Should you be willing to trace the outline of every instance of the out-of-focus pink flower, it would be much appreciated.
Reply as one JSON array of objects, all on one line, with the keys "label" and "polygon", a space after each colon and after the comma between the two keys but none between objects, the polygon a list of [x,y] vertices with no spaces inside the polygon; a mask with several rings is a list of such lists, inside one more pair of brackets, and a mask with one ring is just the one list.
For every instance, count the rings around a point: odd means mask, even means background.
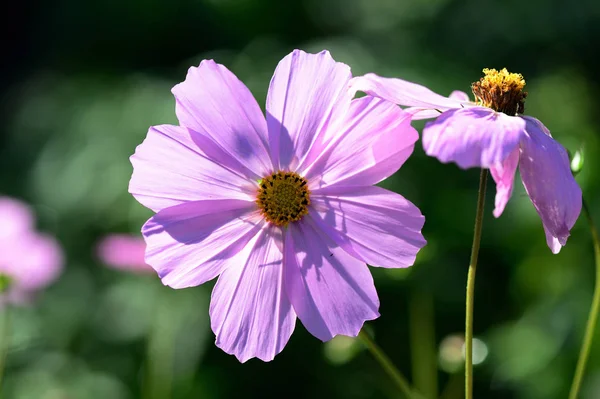
[{"label": "out-of-focus pink flower", "polygon": [[392,103],[371,96],[355,99],[349,87],[350,67],[334,61],[328,52],[309,54],[296,50],[280,61],[271,80],[266,103],[266,118],[247,87],[225,67],[208,59],[189,69],[186,80],[173,88],[180,126],[151,126],[147,136],[131,158],[134,168],[129,190],[140,203],[157,212],[142,228],[147,245],[146,259],[166,284],[174,288],[194,287],[219,276],[211,297],[210,316],[217,345],[243,362],[254,357],[269,361],[284,348],[299,318],[310,333],[325,342],[338,334],[356,336],[366,320],[378,318],[379,300],[368,265],[394,268],[411,266],[425,241],[420,231],[425,221],[418,208],[400,195],[374,185],[396,172],[412,153],[418,134],[410,125],[410,116]]},{"label": "out-of-focus pink flower", "polygon": [[97,255],[106,265],[116,269],[139,273],[153,272],[152,268],[146,264],[144,257],[145,255],[146,245],[143,238],[125,234],[113,234],[107,236],[100,241],[97,248]]},{"label": "out-of-focus pink flower", "polygon": [[515,172],[519,165],[522,183],[542,221],[548,246],[553,253],[558,253],[565,244],[580,213],[582,205],[582,192],[571,172],[567,151],[551,135],[548,129],[536,118],[523,115],[526,92],[522,91],[526,83],[521,74],[510,73],[506,70],[484,69],[485,77],[471,86],[476,100],[470,103],[467,93],[455,91],[448,97],[444,97],[423,86],[399,79],[384,78],[371,74],[355,78],[351,84],[354,89],[409,107],[406,111],[416,119],[437,118],[426,124],[423,132],[423,147],[428,155],[436,157],[443,163],[454,162],[461,168],[481,167],[489,169],[497,187],[494,216],[499,218],[512,194]]},{"label": "out-of-focus pink flower", "polygon": [[29,207],[20,201],[10,198],[0,196],[0,242],[3,240],[8,240],[33,229],[34,221],[33,215]]},{"label": "out-of-focus pink flower", "polygon": [[0,274],[5,284],[3,297],[10,302],[21,303],[30,299],[34,293],[45,287],[57,279],[62,270],[63,262],[63,255],[60,247],[54,238],[36,231],[33,226],[33,215],[28,206],[17,200],[5,197],[0,197]]}]

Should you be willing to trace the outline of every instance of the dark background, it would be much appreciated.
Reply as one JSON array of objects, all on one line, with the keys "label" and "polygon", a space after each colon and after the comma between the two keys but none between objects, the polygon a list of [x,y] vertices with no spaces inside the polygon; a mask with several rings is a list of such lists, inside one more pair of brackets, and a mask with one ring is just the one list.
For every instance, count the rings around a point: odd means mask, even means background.
[{"label": "dark background", "polygon": [[[170,1],[146,0],[100,1],[56,0],[3,5],[1,32],[3,44],[0,81],[0,193],[25,200],[36,210],[39,228],[59,238],[67,257],[65,274],[30,307],[14,309],[12,333],[2,398],[69,399],[139,398],[150,399],[266,397],[369,398],[399,397],[389,379],[357,341],[342,338],[323,345],[299,324],[286,349],[269,364],[254,359],[243,365],[214,346],[207,315],[211,285],[177,291],[162,286],[154,274],[136,275],[108,269],[94,256],[95,243],[109,232],[137,232],[150,214],[126,192],[131,169],[128,159],[151,125],[176,122],[170,87],[183,80],[188,67],[210,57],[227,66],[250,87],[262,106],[271,75],[278,61],[296,47],[313,53],[328,48],[336,60],[350,64],[355,75],[371,72],[413,80],[445,95],[456,89],[469,92],[470,83],[479,79],[482,67],[506,68],[523,74],[527,81],[526,113],[540,119],[570,152],[585,147],[585,168],[577,177],[595,218],[600,220],[599,73],[600,3],[596,1],[366,0],[192,0]],[[494,186],[489,184],[476,293],[475,334],[481,340],[476,347],[475,398],[563,398],[567,396],[590,304],[594,272],[591,240],[584,217],[580,218],[566,247],[556,256],[547,248],[540,221],[517,176],[513,197],[499,220],[492,217]],[[381,300],[381,318],[368,324],[377,341],[415,385],[429,398],[444,391],[444,398],[461,398],[460,336],[464,330],[464,289],[474,221],[478,170],[463,171],[425,156],[419,142],[411,159],[383,185],[402,194],[420,207],[427,219],[424,231],[428,244],[411,270],[372,269]],[[600,398],[600,341],[591,356],[581,398]]]}]

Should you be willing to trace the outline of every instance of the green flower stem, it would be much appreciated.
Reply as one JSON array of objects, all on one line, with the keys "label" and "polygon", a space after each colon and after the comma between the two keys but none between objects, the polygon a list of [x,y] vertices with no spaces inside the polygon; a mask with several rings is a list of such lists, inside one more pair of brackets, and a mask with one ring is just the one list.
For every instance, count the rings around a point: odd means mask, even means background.
[{"label": "green flower stem", "polygon": [[364,330],[361,330],[358,336],[363,342],[376,360],[380,363],[381,366],[391,378],[406,398],[414,398],[413,393],[407,380],[398,369],[394,366],[392,362]]},{"label": "green flower stem", "polygon": [[473,348],[472,344],[473,338],[473,320],[474,298],[474,289],[477,263],[480,244],[482,227],[486,184],[488,173],[488,169],[481,169],[480,178],[473,241],[467,281],[466,300],[465,342],[465,399],[473,399]]},{"label": "green flower stem", "polygon": [[592,237],[594,249],[596,270],[596,275],[595,286],[592,304],[588,318],[585,334],[570,392],[569,399],[576,399],[579,393],[588,358],[590,353],[596,325],[597,325],[598,315],[600,308],[600,240],[599,235],[592,218],[589,207],[583,199],[583,210],[588,221]]}]

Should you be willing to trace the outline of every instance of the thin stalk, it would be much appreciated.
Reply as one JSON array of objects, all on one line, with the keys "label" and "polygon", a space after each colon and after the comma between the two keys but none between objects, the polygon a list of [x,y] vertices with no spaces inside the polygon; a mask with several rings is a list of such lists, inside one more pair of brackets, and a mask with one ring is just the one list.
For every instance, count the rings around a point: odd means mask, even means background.
[{"label": "thin stalk", "polygon": [[384,370],[394,382],[406,398],[413,399],[413,393],[407,380],[397,368],[393,364],[384,352],[378,346],[364,330],[360,330],[358,337],[361,339],[373,356],[379,363]]},{"label": "thin stalk", "polygon": [[480,178],[473,240],[467,280],[466,299],[465,339],[465,399],[473,399],[473,348],[472,344],[473,338],[473,320],[474,298],[474,293],[476,270],[482,230],[484,206],[486,184],[488,173],[488,169],[481,169]]},{"label": "thin stalk", "polygon": [[589,356],[600,309],[600,240],[599,235],[594,223],[587,203],[583,199],[583,210],[588,222],[592,238],[594,248],[596,271],[596,276],[594,292],[591,308],[589,314],[583,342],[580,352],[569,396],[569,399],[576,399],[579,393],[586,366]]}]

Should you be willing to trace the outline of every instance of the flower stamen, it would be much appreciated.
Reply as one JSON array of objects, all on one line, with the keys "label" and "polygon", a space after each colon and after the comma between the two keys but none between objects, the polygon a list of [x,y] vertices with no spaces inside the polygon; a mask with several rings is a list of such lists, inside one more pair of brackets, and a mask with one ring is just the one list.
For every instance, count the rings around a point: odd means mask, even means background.
[{"label": "flower stamen", "polygon": [[527,95],[523,90],[526,83],[522,75],[515,73],[509,73],[506,68],[499,71],[492,69],[484,68],[483,72],[485,76],[478,81],[472,84],[472,90],[478,104],[512,116],[524,113],[524,102]]},{"label": "flower stamen", "polygon": [[310,204],[310,192],[308,189],[307,181],[296,173],[279,171],[263,179],[259,182],[259,189],[256,201],[263,215],[267,221],[279,226],[286,226],[291,222],[300,220],[304,215],[308,214],[308,207]]}]

